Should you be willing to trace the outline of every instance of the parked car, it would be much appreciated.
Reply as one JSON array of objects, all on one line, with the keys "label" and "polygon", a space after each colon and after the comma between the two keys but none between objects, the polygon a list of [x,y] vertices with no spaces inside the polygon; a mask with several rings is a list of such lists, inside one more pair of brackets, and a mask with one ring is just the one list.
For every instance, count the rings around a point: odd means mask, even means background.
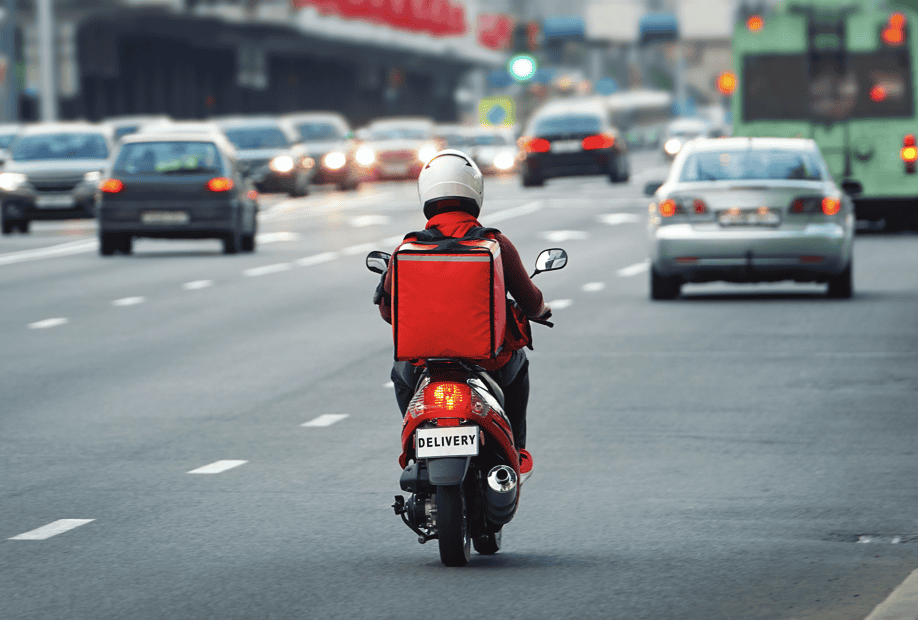
[{"label": "parked car", "polygon": [[125,137],[99,185],[98,229],[101,255],[108,256],[116,252],[131,253],[133,239],[138,237],[180,239],[216,238],[222,240],[224,253],[254,252],[257,227],[257,196],[251,182],[243,176],[237,164],[234,149],[227,139],[212,133],[185,133],[139,133]]},{"label": "parked car", "polygon": [[520,172],[522,183],[525,187],[540,186],[549,178],[588,175],[605,175],[614,183],[626,182],[630,176],[630,166],[627,147],[617,128],[610,123],[608,107],[599,99],[565,99],[548,103],[537,111],[527,124],[518,142],[521,151]]},{"label": "parked car", "polygon": [[852,254],[855,223],[852,199],[836,185],[816,144],[810,139],[749,138],[727,138],[719,139],[697,139],[687,144],[677,157],[664,184],[650,183],[644,192],[654,196],[648,226],[650,249],[650,298],[657,300],[678,298],[683,284],[715,281],[752,282],[792,280],[799,282],[826,282],[829,297],[846,298],[852,295]]},{"label": "parked car", "polygon": [[347,120],[340,114],[333,112],[306,112],[284,115],[283,120],[293,126],[299,135],[298,141],[305,147],[306,152],[315,162],[316,172],[312,182],[316,184],[335,184],[341,190],[355,190],[359,187],[360,177],[360,167],[356,160],[356,152],[357,146],[353,132]]},{"label": "parked car", "polygon": [[238,159],[247,176],[251,178],[259,192],[282,192],[298,197],[307,195],[309,186],[316,173],[315,160],[309,156],[305,147],[299,144],[300,135],[290,123],[274,117],[238,117],[218,121],[219,126],[236,150]]},{"label": "parked car", "polygon": [[416,179],[423,165],[440,150],[445,147],[445,143],[436,137],[434,121],[427,118],[417,117],[397,117],[377,120],[369,124],[362,133],[363,137],[361,146],[357,150],[356,156],[365,176],[372,179]]},{"label": "parked car", "polygon": [[17,229],[23,233],[29,233],[31,221],[95,218],[95,197],[94,186],[107,163],[113,144],[113,137],[109,129],[95,124],[75,122],[62,123],[47,123],[25,126],[10,146],[10,157],[0,174],[0,217],[3,234],[10,234]]}]

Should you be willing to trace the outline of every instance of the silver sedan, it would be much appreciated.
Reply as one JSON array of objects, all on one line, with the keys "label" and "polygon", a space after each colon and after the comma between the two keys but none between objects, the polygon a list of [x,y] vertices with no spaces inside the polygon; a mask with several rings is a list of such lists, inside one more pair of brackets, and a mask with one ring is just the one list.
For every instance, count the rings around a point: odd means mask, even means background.
[{"label": "silver sedan", "polygon": [[653,300],[678,298],[683,284],[717,281],[752,282],[792,280],[799,282],[826,282],[829,297],[847,298],[852,296],[852,252],[855,222],[852,200],[834,183],[819,149],[812,140],[768,138],[695,139],[679,153],[664,184],[648,183],[644,193],[653,196],[648,226],[650,249],[650,295]]}]

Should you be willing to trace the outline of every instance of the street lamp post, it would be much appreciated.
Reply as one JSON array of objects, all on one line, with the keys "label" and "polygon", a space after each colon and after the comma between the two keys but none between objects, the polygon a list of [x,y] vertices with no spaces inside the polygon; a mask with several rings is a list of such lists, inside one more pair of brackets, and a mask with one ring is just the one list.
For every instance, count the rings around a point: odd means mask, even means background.
[{"label": "street lamp post", "polygon": [[41,93],[40,116],[41,121],[57,121],[58,113],[57,97],[54,66],[55,33],[52,0],[36,0],[38,21],[37,26],[39,42],[39,64]]},{"label": "street lamp post", "polygon": [[2,38],[3,44],[0,53],[4,62],[2,83],[4,87],[2,91],[4,98],[2,105],[4,119],[15,123],[18,119],[18,78],[16,68],[16,53],[15,36],[16,14],[16,0],[6,0],[2,18]]}]

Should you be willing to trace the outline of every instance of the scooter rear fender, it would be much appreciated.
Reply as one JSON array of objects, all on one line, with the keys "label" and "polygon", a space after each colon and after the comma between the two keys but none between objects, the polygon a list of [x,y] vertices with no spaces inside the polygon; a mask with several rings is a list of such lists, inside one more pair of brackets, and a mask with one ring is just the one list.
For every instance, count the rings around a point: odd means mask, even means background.
[{"label": "scooter rear fender", "polygon": [[462,482],[467,472],[471,457],[445,457],[441,458],[433,458],[427,459],[427,468],[430,484],[437,486],[456,485]]}]

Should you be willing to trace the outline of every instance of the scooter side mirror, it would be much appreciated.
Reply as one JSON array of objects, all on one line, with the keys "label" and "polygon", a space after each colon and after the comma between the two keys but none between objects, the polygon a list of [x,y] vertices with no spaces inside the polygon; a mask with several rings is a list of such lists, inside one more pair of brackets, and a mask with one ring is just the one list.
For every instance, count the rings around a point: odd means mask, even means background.
[{"label": "scooter side mirror", "polygon": [[388,268],[388,265],[391,255],[387,253],[379,251],[371,251],[366,258],[366,265],[369,270],[375,273],[382,274],[386,272]]},{"label": "scooter side mirror", "polygon": [[536,270],[533,276],[538,273],[561,269],[566,265],[568,257],[566,251],[560,248],[551,248],[541,252],[537,258],[536,263]]}]

